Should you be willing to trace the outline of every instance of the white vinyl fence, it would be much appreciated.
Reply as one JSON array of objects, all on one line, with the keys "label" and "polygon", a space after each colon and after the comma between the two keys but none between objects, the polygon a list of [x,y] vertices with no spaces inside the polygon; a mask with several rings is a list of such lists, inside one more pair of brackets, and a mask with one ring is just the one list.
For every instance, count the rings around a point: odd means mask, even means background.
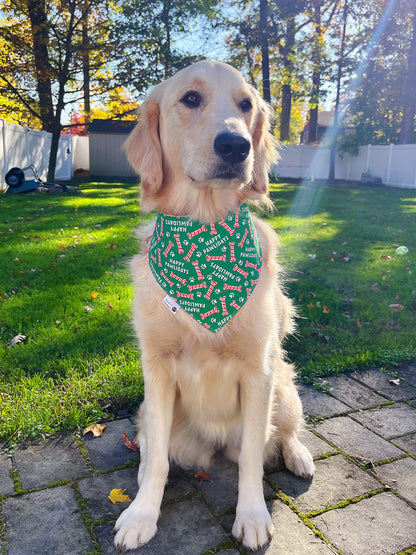
[{"label": "white vinyl fence", "polygon": [[[362,173],[369,173],[376,177],[380,177],[385,185],[397,187],[416,188],[416,143],[407,145],[371,145],[359,148],[359,153],[356,157],[346,154],[342,157],[337,153],[335,168],[335,179],[360,182]],[[6,186],[4,177],[8,170],[15,166],[23,168],[31,164],[35,165],[43,179],[46,178],[51,138],[51,134],[8,123],[0,118],[0,190]],[[315,180],[324,180],[328,178],[330,152],[328,148],[320,146],[294,145],[283,145],[279,147],[280,162],[272,168],[272,172],[276,177]],[[57,160],[56,179],[64,181],[72,179],[75,169],[90,170],[90,146],[89,137],[62,135],[60,140]],[[114,135],[112,144],[117,163],[112,159],[110,176],[114,176],[115,167],[120,177],[133,175],[133,171],[122,151],[119,137]],[[96,159],[104,159],[107,155],[103,149],[93,153]]]},{"label": "white vinyl fence", "polygon": [[[46,180],[51,142],[51,134],[43,131],[34,130],[0,120],[0,189],[6,188],[5,177],[6,173],[13,167],[24,168],[32,164],[36,167],[41,178]],[[69,135],[61,135],[59,144],[55,177],[59,181],[67,181],[73,177],[75,168],[89,169],[89,150],[87,137],[76,137]],[[77,152],[77,160],[74,158]]]},{"label": "white vinyl fence", "polygon": [[[397,187],[416,188],[416,144],[400,145],[371,145],[360,147],[358,156],[352,156],[346,153],[342,157],[337,153],[335,167],[335,178],[340,180],[353,181],[360,181],[362,173],[369,173],[376,177],[380,177],[385,185]],[[282,145],[279,149],[280,159],[279,163],[273,167],[272,172],[276,177],[315,180],[323,180],[328,178],[330,154],[330,149],[322,146],[292,145]]]}]

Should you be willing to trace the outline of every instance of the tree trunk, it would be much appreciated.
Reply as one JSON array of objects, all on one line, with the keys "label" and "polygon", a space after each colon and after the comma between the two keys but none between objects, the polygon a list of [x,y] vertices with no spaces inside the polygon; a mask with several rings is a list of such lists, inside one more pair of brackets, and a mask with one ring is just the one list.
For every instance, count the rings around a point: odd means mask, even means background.
[{"label": "tree trunk", "polygon": [[282,97],[280,121],[280,141],[288,141],[290,137],[290,123],[292,103],[292,91],[291,86],[293,71],[293,57],[296,31],[294,18],[289,18],[286,23],[286,29],[285,44],[280,46],[279,49],[283,57],[284,73],[284,83],[282,86]]},{"label": "tree trunk", "polygon": [[414,140],[413,136],[415,129],[416,101],[416,18],[416,1],[414,0],[413,3],[413,13],[412,38],[408,55],[408,70],[404,88],[404,92],[403,113],[399,141],[400,144],[410,144]]},{"label": "tree trunk", "polygon": [[321,53],[322,32],[321,21],[321,9],[320,0],[316,0],[313,2],[314,10],[313,16],[314,22],[314,40],[315,42],[313,52],[313,64],[312,91],[310,99],[310,106],[308,122],[308,135],[307,142],[309,143],[318,141],[318,117],[320,93],[321,71],[322,56]]},{"label": "tree trunk", "polygon": [[88,126],[91,120],[91,112],[90,89],[90,53],[88,21],[89,0],[85,0],[82,24],[82,57],[83,79],[84,112],[85,118],[85,122]]},{"label": "tree trunk", "polygon": [[53,182],[55,178],[56,162],[60,136],[62,128],[61,121],[62,112],[64,108],[64,99],[65,91],[69,78],[69,66],[74,53],[72,46],[72,42],[76,26],[75,19],[75,15],[76,3],[69,3],[70,11],[70,17],[67,26],[68,30],[63,47],[64,54],[65,53],[62,64],[59,69],[58,82],[58,95],[52,132],[52,142],[50,152],[47,178],[48,182]]},{"label": "tree trunk", "polygon": [[291,111],[292,97],[291,84],[283,84],[282,87],[282,101],[281,105],[280,126],[280,141],[288,141],[290,134],[290,121]]},{"label": "tree trunk", "polygon": [[340,96],[342,73],[344,62],[345,44],[347,23],[348,11],[348,0],[344,0],[342,33],[341,39],[338,63],[337,76],[337,81],[336,98],[331,138],[331,143],[330,160],[328,180],[331,182],[335,182],[335,164],[337,144],[337,140],[340,121],[339,120],[339,112]]},{"label": "tree trunk", "polygon": [[50,73],[48,46],[49,41],[47,19],[45,4],[45,0],[27,0],[27,5],[28,13],[31,25],[31,31],[33,43],[33,52],[36,70],[37,90],[39,99],[41,120],[43,130],[51,132],[53,128],[54,114]]},{"label": "tree trunk", "polygon": [[267,22],[268,8],[268,0],[260,0],[260,29],[261,43],[262,65],[263,89],[263,97],[266,102],[271,102],[270,83],[269,51],[268,40],[268,26]]},{"label": "tree trunk", "polygon": [[312,83],[312,93],[310,99],[310,106],[308,122],[308,135],[307,142],[309,143],[316,142],[318,138],[318,119],[319,105],[320,83],[320,71],[316,70],[313,72]]}]

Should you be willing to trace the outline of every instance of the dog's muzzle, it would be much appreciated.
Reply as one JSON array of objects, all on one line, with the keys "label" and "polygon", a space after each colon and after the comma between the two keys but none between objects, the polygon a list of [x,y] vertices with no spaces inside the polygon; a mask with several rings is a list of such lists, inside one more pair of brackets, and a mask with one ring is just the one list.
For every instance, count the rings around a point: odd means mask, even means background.
[{"label": "dog's muzzle", "polygon": [[251,149],[251,142],[240,135],[227,132],[223,132],[216,137],[214,141],[214,153],[218,156],[219,160],[212,175],[213,179],[230,180],[239,179],[243,181],[247,179],[247,164],[245,164]]},{"label": "dog's muzzle", "polygon": [[244,162],[248,156],[250,151],[251,145],[249,141],[240,135],[235,134],[228,132],[224,132],[217,136],[214,141],[214,151],[223,161],[229,164],[238,164]]}]

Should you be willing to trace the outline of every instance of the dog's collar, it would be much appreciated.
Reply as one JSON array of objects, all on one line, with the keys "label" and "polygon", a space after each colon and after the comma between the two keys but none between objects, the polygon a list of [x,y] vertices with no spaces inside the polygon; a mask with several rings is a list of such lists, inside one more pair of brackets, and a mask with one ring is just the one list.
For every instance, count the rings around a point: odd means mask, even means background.
[{"label": "dog's collar", "polygon": [[213,332],[217,332],[243,307],[256,286],[259,279],[262,262],[261,248],[257,233],[247,206],[243,204],[238,213],[231,213],[224,219],[208,224],[182,217],[177,217],[159,213],[149,250],[149,263],[154,277],[170,298],[165,299],[165,304],[174,312],[181,307],[203,326]]}]

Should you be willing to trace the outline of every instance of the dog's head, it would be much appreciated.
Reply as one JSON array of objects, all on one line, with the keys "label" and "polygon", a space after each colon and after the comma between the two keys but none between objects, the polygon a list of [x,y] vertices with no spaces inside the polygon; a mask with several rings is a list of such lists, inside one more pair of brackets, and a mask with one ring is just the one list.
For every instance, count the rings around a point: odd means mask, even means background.
[{"label": "dog's head", "polygon": [[129,161],[141,177],[142,189],[142,202],[145,209],[157,209],[167,213],[211,220],[222,217],[230,210],[237,210],[239,205],[247,199],[259,198],[268,192],[268,171],[275,156],[275,147],[269,128],[270,109],[255,89],[246,83],[238,71],[225,63],[202,61],[187,67],[156,87],[140,108],[139,122],[125,144]]}]

